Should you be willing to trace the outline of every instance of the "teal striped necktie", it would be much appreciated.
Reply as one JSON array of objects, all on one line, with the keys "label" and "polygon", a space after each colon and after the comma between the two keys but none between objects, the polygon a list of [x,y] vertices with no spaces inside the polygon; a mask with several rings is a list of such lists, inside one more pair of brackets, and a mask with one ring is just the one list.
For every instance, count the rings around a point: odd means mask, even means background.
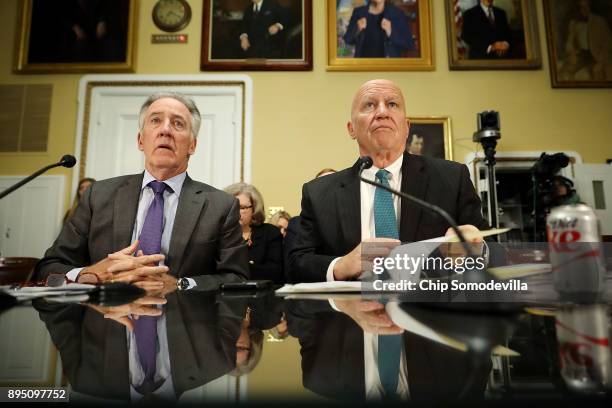
[{"label": "teal striped necktie", "polygon": [[[395,396],[398,382],[401,355],[402,335],[378,335],[378,367],[380,380],[387,397]],[[393,194],[377,186],[375,191],[374,204],[375,236],[387,238],[399,239],[399,234],[396,215],[393,203]],[[388,178],[390,174],[387,170],[381,169],[376,174],[377,181],[390,188]]]},{"label": "teal striped necktie", "polygon": [[[393,203],[393,198],[392,193],[381,188],[377,187],[375,191],[374,204],[375,234],[376,237],[381,237],[399,239],[396,215]],[[376,180],[387,187],[391,187],[388,180],[390,174],[387,170],[381,169],[376,173]]]}]

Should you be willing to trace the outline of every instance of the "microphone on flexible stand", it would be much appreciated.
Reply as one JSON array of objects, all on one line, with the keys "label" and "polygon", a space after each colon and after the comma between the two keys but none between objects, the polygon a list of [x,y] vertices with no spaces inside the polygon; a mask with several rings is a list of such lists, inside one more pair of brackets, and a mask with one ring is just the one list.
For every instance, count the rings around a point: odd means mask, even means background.
[{"label": "microphone on flexible stand", "polygon": [[359,165],[358,177],[362,181],[366,183],[383,189],[402,198],[404,198],[438,215],[447,221],[461,242],[462,245],[466,252],[466,254],[472,257],[473,253],[464,236],[453,219],[446,211],[439,207],[413,196],[384,185],[375,181],[369,180],[362,176],[362,172],[367,169],[373,166],[373,159],[369,156],[363,156],[358,159]]},{"label": "microphone on flexible stand", "polygon": [[1,199],[43,173],[52,168],[62,166],[68,168],[74,167],[77,161],[75,157],[71,155],[64,155],[59,162],[49,165],[39,170],[26,178],[22,180],[0,193],[0,199]]}]

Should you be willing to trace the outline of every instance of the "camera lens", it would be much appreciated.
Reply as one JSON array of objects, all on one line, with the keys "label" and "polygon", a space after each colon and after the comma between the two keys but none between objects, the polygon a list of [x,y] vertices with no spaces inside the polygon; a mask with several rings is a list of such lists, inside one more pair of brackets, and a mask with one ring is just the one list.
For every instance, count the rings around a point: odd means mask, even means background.
[{"label": "camera lens", "polygon": [[483,128],[488,128],[499,129],[498,116],[499,115],[495,112],[484,112],[482,115],[482,122]]}]

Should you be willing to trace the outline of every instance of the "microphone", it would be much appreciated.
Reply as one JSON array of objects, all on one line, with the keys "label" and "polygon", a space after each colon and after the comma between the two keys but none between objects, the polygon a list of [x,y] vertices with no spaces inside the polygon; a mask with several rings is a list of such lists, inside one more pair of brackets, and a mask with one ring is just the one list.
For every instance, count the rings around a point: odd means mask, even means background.
[{"label": "microphone", "polygon": [[459,229],[453,218],[443,209],[418,198],[384,185],[384,184],[364,178],[362,174],[365,169],[372,167],[373,161],[371,157],[367,156],[363,156],[358,159],[359,169],[358,176],[360,180],[366,183],[383,189],[402,198],[406,199],[429,211],[434,213],[446,220],[460,240],[463,247],[466,251],[467,255],[474,256],[463,234]]},{"label": "microphone", "polygon": [[75,157],[72,155],[64,155],[58,164],[62,166],[67,168],[71,168],[74,167],[77,161]]},{"label": "microphone", "polygon": [[1,199],[30,181],[35,178],[52,168],[62,166],[68,168],[74,167],[77,161],[75,157],[71,155],[64,155],[59,162],[46,166],[24,179],[15,184],[7,189],[0,193],[0,199]]}]

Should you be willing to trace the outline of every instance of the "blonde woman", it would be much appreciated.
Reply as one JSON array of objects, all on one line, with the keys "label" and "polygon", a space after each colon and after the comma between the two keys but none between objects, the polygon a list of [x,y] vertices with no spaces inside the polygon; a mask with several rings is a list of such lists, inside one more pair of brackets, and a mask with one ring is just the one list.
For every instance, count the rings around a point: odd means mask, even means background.
[{"label": "blonde woman", "polygon": [[279,211],[274,214],[270,217],[269,223],[278,227],[283,237],[286,237],[287,228],[289,224],[291,217],[289,213],[285,211]]},{"label": "blonde woman", "polygon": [[259,192],[254,186],[244,183],[236,183],[227,187],[224,191],[235,196],[240,201],[240,224],[242,228],[243,238],[248,247],[250,274],[253,280],[271,280],[275,283],[281,284],[285,282],[283,271],[283,251],[282,236],[278,228],[270,224],[264,223],[265,218],[263,198]]}]

